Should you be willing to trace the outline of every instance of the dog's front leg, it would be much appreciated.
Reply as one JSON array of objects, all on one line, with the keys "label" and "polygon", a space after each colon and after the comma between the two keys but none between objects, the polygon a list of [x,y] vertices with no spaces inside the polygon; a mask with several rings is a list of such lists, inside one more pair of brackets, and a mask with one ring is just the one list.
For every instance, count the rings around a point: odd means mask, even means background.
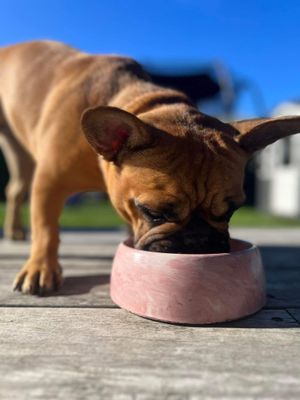
[{"label": "dog's front leg", "polygon": [[37,168],[32,187],[31,208],[32,245],[30,257],[16,277],[13,285],[14,289],[25,293],[38,294],[57,289],[62,283],[62,275],[61,268],[58,262],[59,228],[58,223],[59,217],[68,194],[61,180],[58,180],[41,168]]}]

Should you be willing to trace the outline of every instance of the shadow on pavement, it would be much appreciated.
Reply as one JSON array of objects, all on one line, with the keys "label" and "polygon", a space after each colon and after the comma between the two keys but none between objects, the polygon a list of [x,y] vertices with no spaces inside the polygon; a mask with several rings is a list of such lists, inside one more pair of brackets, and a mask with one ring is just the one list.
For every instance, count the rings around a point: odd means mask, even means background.
[{"label": "shadow on pavement", "polygon": [[62,287],[58,292],[47,295],[47,297],[79,295],[88,293],[96,286],[108,284],[110,281],[110,274],[93,274],[95,275],[77,276],[68,276],[64,278],[64,282]]}]

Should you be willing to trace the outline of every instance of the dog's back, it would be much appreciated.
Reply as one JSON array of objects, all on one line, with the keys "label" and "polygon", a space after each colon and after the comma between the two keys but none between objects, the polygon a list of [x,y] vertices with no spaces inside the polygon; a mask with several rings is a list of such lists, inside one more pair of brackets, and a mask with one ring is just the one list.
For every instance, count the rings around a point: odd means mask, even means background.
[{"label": "dog's back", "polygon": [[55,103],[58,108],[65,99],[71,104],[70,97],[82,96],[77,105],[83,109],[89,106],[104,105],[130,80],[141,79],[145,80],[149,79],[138,63],[128,58],[116,56],[104,56],[92,55],[78,51],[66,45],[57,42],[47,41],[37,41],[24,43],[0,49],[0,124],[5,121],[19,138],[23,144],[32,142],[31,136],[43,113],[43,108],[55,91],[59,91]]}]

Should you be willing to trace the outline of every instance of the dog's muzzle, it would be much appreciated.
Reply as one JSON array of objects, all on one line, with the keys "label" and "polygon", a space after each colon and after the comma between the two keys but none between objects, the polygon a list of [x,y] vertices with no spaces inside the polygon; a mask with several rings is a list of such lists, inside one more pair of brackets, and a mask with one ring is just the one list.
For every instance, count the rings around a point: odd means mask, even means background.
[{"label": "dog's muzzle", "polygon": [[205,221],[198,217],[193,217],[183,229],[161,239],[148,242],[142,249],[144,250],[156,252],[177,253],[194,254],[201,253],[199,254],[218,253],[226,253],[230,251],[229,236],[229,232],[221,232],[211,226]]}]

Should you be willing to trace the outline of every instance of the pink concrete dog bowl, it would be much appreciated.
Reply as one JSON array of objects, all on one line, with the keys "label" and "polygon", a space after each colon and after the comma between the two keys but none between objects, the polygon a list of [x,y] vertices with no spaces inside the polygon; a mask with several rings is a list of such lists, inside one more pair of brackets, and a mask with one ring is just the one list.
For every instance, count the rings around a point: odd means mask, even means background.
[{"label": "pink concrete dog bowl", "polygon": [[176,254],[151,252],[134,249],[128,245],[129,241],[119,244],[113,263],[110,291],[112,300],[121,307],[131,312],[144,317],[167,322],[190,324],[207,324],[227,321],[237,319],[254,313],[263,307],[266,298],[264,272],[259,252],[255,246],[247,242],[233,239],[231,243],[231,252],[220,254]]}]

